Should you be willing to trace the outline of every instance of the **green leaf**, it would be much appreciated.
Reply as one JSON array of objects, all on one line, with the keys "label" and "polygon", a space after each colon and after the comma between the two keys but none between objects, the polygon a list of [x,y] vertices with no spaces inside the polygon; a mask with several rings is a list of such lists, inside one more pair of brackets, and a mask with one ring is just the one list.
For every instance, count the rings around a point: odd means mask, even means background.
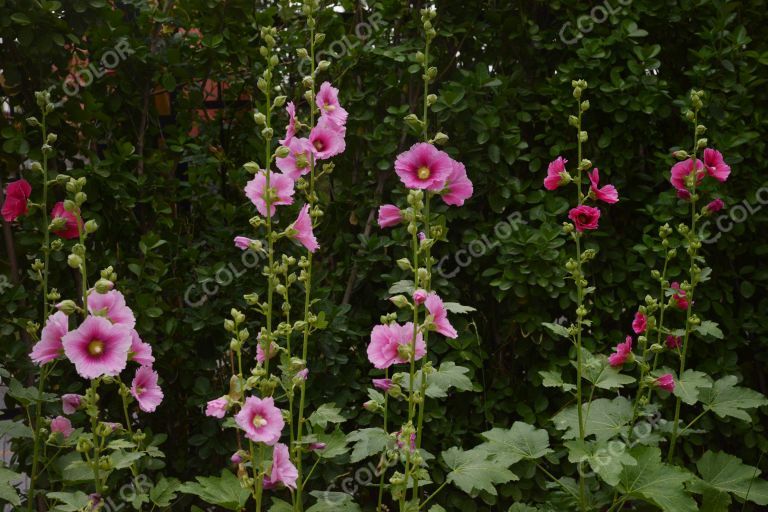
[{"label": "green leaf", "polygon": [[520,479],[501,463],[492,459],[486,451],[476,449],[464,451],[456,447],[452,447],[442,453],[442,459],[451,470],[446,477],[447,481],[455,485],[464,492],[473,496],[483,491],[495,496],[497,493],[494,485]]},{"label": "green leaf", "polygon": [[306,510],[306,512],[361,512],[360,507],[354,501],[353,497],[347,493],[327,491],[313,491],[309,494],[317,499],[317,502]]},{"label": "green leaf", "polygon": [[220,477],[196,477],[197,482],[188,482],[181,485],[179,489],[182,492],[195,495],[208,503],[219,506],[228,510],[239,510],[243,508],[250,496],[250,491],[241,487],[239,479],[229,471],[223,470]]},{"label": "green leaf", "polygon": [[619,482],[619,476],[623,466],[637,465],[637,461],[629,453],[626,445],[622,442],[617,440],[606,442],[598,442],[588,441],[582,444],[578,439],[564,443],[569,452],[568,460],[573,463],[585,463],[608,484],[615,487]]},{"label": "green leaf", "polygon": [[558,387],[567,392],[574,390],[578,387],[575,384],[565,383],[562,378],[561,370],[555,369],[556,370],[544,371],[540,371],[538,372],[542,379],[542,385],[546,387]]},{"label": "green leaf", "polygon": [[747,422],[751,422],[751,417],[744,410],[768,405],[768,399],[756,391],[746,388],[736,386],[738,380],[736,376],[728,375],[714,382],[711,388],[702,389],[699,394],[699,399],[707,409],[713,411],[720,417],[734,417]]},{"label": "green leaf", "polygon": [[[452,362],[443,362],[437,371],[427,375],[427,388],[425,393],[428,397],[435,398],[442,398],[447,397],[447,391],[453,387],[460,391],[471,391],[473,388],[472,381],[465,375],[470,372],[466,367],[458,366]],[[420,382],[419,377],[416,382]]]},{"label": "green leaf", "polygon": [[167,479],[163,476],[152,488],[149,493],[150,500],[159,507],[169,507],[176,498],[176,494],[179,490],[181,486],[180,481],[174,478]]},{"label": "green leaf", "polygon": [[685,403],[689,405],[695,404],[699,398],[700,389],[712,386],[712,381],[706,373],[689,369],[684,372],[681,378],[677,380],[673,393]]},{"label": "green leaf", "polygon": [[10,420],[2,420],[0,423],[0,437],[4,437],[8,439],[21,438],[27,438],[31,439],[33,437],[32,430],[28,426],[23,423]]},{"label": "green leaf", "polygon": [[367,428],[351,432],[347,437],[347,441],[354,444],[350,459],[350,463],[356,463],[370,456],[382,453],[392,442],[391,438],[387,432],[380,428]]},{"label": "green leaf", "polygon": [[49,498],[56,500],[61,503],[58,503],[53,510],[55,512],[78,512],[84,509],[89,503],[89,496],[80,490],[75,492],[50,492],[45,495]]},{"label": "green leaf", "polygon": [[[597,441],[606,441],[622,433],[633,417],[632,404],[627,398],[619,397],[612,399],[604,398],[593,400],[590,405],[586,403],[582,404],[583,413],[585,417],[585,436],[595,435]],[[553,421],[557,430],[564,430],[563,439],[575,439],[578,435],[578,413],[575,405],[565,409],[553,417]]]},{"label": "green leaf", "polygon": [[523,459],[534,460],[542,457],[552,451],[549,447],[548,433],[542,429],[537,429],[533,426],[523,422],[517,421],[509,429],[495,428],[481,434],[488,441],[478,448],[486,449],[489,454],[493,454],[498,457],[508,466],[516,463]]},{"label": "green leaf", "polygon": [[115,469],[122,469],[130,467],[134,462],[142,458],[145,455],[141,452],[129,452],[121,450],[116,451],[109,455],[112,465]]},{"label": "green leaf", "polygon": [[411,295],[414,291],[413,281],[409,280],[402,280],[395,283],[391,286],[389,290],[389,294],[392,295],[402,294]]},{"label": "green leaf", "polygon": [[556,335],[570,339],[570,335],[566,327],[559,324],[545,322],[541,324],[548,329]]},{"label": "green leaf", "polygon": [[349,451],[347,444],[347,436],[338,428],[330,433],[320,433],[316,435],[318,441],[326,444],[325,448],[316,452],[319,457],[329,459],[343,454]]},{"label": "green leaf", "polygon": [[696,512],[698,509],[695,501],[685,492],[684,485],[694,478],[687,470],[661,463],[661,451],[655,447],[637,447],[629,452],[637,461],[637,465],[624,465],[620,477],[620,481],[616,488],[623,494],[631,498],[637,498],[656,505],[666,512]]},{"label": "green leaf", "polygon": [[702,323],[694,328],[700,334],[705,336],[709,336],[713,337],[717,339],[723,339],[724,335],[717,323],[709,320],[707,320],[700,322]]},{"label": "green leaf", "polygon": [[20,497],[15,487],[11,485],[11,482],[21,480],[21,475],[5,468],[0,468],[0,502],[6,502],[19,507],[21,503]]},{"label": "green leaf", "polygon": [[445,308],[448,312],[456,314],[466,314],[477,311],[472,307],[453,302],[445,302],[444,305]]},{"label": "green leaf", "polygon": [[24,405],[27,405],[38,402],[53,402],[58,400],[58,396],[50,393],[45,393],[39,394],[37,388],[31,386],[29,387],[24,387],[17,379],[12,379],[10,382],[7,394],[17,400]]},{"label": "green leaf", "polygon": [[273,497],[271,498],[272,504],[268,510],[268,512],[293,512],[294,510],[293,505],[283,500]]},{"label": "green leaf", "polygon": [[342,423],[347,419],[340,415],[341,409],[337,407],[332,403],[327,403],[319,406],[308,418],[308,421],[313,425],[325,429],[329,423]]},{"label": "green leaf", "polygon": [[[698,472],[701,476],[701,480],[694,481],[691,488],[694,492],[705,494],[709,491],[716,493],[723,493],[735,495],[742,500],[747,500],[762,506],[768,505],[768,481],[757,479],[761,472],[758,468],[743,464],[740,458],[721,452],[707,451],[696,464]],[[710,494],[709,499],[721,502],[725,499],[716,494]]]},{"label": "green leaf", "polygon": [[[582,357],[583,377],[597,387],[603,389],[614,389],[621,388],[626,384],[634,383],[636,379],[628,375],[622,373],[617,369],[610,366],[607,356],[601,355],[595,356],[586,349],[582,349],[583,359]],[[575,367],[577,362],[572,362]]]}]

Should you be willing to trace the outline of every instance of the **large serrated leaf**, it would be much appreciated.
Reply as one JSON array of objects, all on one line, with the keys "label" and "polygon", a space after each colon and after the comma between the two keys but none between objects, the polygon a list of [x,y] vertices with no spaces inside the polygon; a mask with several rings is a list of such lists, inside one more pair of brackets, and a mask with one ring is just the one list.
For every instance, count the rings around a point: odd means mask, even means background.
[{"label": "large serrated leaf", "polygon": [[680,468],[662,463],[660,450],[655,447],[636,447],[629,452],[637,461],[636,465],[623,466],[617,490],[631,499],[639,499],[657,505],[663,512],[694,512],[698,510],[695,500],[689,496],[685,490],[685,484],[695,478],[687,471]]},{"label": "large serrated leaf", "polygon": [[699,399],[707,409],[713,411],[720,417],[734,417],[747,422],[751,422],[751,417],[745,410],[768,405],[768,399],[756,391],[743,387],[736,386],[738,379],[732,375],[728,375],[714,382],[711,388],[702,389],[699,394]]},{"label": "large serrated leaf", "polygon": [[[768,505],[768,481],[758,479],[761,470],[742,463],[741,459],[726,453],[707,451],[696,464],[697,469],[702,479],[695,481],[691,487],[693,491],[706,495],[708,492],[732,494],[743,500],[747,500],[763,506]],[[709,500],[725,501],[723,497],[716,494],[709,494]]]},{"label": "large serrated leaf", "polygon": [[517,421],[509,429],[495,428],[485,432],[481,435],[488,441],[478,448],[484,449],[495,456],[509,466],[524,459],[533,460],[540,458],[552,452],[549,446],[549,438],[546,430],[538,429],[526,423]]},{"label": "large serrated leaf", "polygon": [[507,469],[501,462],[493,460],[486,451],[476,449],[464,451],[456,447],[452,447],[442,453],[442,459],[451,470],[446,477],[447,481],[453,484],[466,493],[473,496],[480,492],[486,492],[495,496],[497,493],[495,485],[519,479],[516,475]]}]

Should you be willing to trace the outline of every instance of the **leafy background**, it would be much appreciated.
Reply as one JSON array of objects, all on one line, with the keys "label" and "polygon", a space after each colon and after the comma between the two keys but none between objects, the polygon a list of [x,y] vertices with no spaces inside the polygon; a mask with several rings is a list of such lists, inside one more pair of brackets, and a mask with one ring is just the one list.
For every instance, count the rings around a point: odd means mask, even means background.
[{"label": "leafy background", "polygon": [[[723,152],[735,172],[722,190],[727,206],[743,205],[747,220],[731,223],[703,250],[714,273],[696,295],[696,312],[719,323],[726,337],[695,344],[689,366],[716,375],[735,372],[747,386],[767,394],[765,341],[768,334],[768,242],[764,237],[768,196],[764,168],[768,130],[768,53],[766,1],[618,1],[437,1],[439,35],[432,50],[439,70],[439,99],[431,121],[452,138],[446,150],[466,163],[476,194],[462,209],[440,209],[451,229],[437,251],[456,276],[435,283],[441,293],[478,311],[457,321],[461,337],[430,347],[436,358],[470,367],[476,389],[428,404],[426,449],[435,453],[450,445],[475,446],[480,432],[520,420],[553,429],[548,419],[567,404],[543,386],[538,371],[567,364],[569,348],[540,326],[572,313],[575,298],[561,270],[569,248],[559,231],[568,202],[541,187],[547,162],[560,154],[576,161],[574,138],[566,117],[575,110],[569,81],[582,77],[590,83],[586,154],[621,193],[621,202],[603,215],[600,231],[591,240],[600,253],[590,267],[598,313],[586,345],[604,352],[627,334],[634,308],[653,287],[648,270],[658,263],[652,248],[657,225],[684,216],[666,182],[672,151],[691,142],[679,108],[691,87],[706,89],[705,122],[711,144]],[[0,119],[2,181],[14,180],[26,159],[36,157],[36,134],[22,121],[35,107],[33,91],[53,87],[56,99],[75,58],[96,60],[123,39],[134,52],[114,70],[65,100],[50,121],[59,136],[57,170],[88,178],[88,214],[102,225],[90,251],[99,268],[114,263],[120,287],[137,313],[141,337],[153,344],[168,400],[149,420],[152,431],[166,433],[167,474],[186,480],[227,465],[235,440],[202,413],[204,402],[220,394],[228,378],[220,363],[229,343],[221,324],[233,305],[243,306],[242,295],[263,286],[258,268],[246,265],[230,240],[247,229],[252,210],[241,192],[247,176],[240,165],[258,155],[261,141],[249,112],[260,99],[254,83],[261,69],[256,27],[272,23],[281,31],[284,94],[299,98],[301,76],[293,48],[306,45],[304,23],[288,1],[135,0],[109,2],[102,0],[0,0],[0,82],[4,115]],[[313,341],[311,403],[335,402],[357,428],[380,422],[361,408],[372,372],[364,355],[369,329],[388,308],[387,287],[402,277],[392,262],[401,256],[400,232],[382,231],[375,225],[375,207],[401,198],[392,166],[396,154],[414,142],[401,118],[420,102],[419,70],[411,56],[420,44],[417,2],[343,0],[329,7],[318,21],[328,43],[342,41],[326,77],[339,87],[350,117],[346,150],[322,194],[327,209],[318,236],[323,247],[317,259],[315,288],[330,325]],[[24,275],[39,243],[34,219],[24,219],[20,228],[3,225],[2,272],[18,284],[0,295],[2,364],[19,375],[30,371],[21,318],[36,318],[35,291]],[[755,466],[768,447],[765,410],[751,426],[720,419],[710,434],[686,437],[682,451],[694,460],[713,444]],[[547,491],[534,481],[502,485],[499,498],[483,497],[500,505]],[[319,471],[311,488],[322,489],[351,468],[342,456]],[[472,511],[488,506],[451,490],[438,500],[450,509]],[[573,27],[596,6],[611,7],[612,15],[581,34]],[[76,280],[60,256],[54,263],[54,286],[72,290]],[[512,214],[523,219],[509,237],[495,237],[493,229]],[[455,260],[483,240],[484,253],[460,268]],[[77,389],[77,379],[65,373],[54,379],[61,392]],[[210,283],[223,268],[241,274],[228,285]],[[373,36],[361,41],[354,30],[362,23],[376,26]],[[218,100],[207,99],[205,83],[221,88]],[[203,296],[203,284],[217,292]]]}]

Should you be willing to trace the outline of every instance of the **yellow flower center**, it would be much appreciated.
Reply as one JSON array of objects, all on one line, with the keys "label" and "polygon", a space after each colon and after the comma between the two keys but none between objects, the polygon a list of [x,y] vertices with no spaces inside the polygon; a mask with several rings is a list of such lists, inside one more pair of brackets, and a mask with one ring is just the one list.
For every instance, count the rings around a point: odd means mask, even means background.
[{"label": "yellow flower center", "polygon": [[429,168],[426,166],[422,166],[417,170],[417,174],[420,179],[424,180],[428,178],[429,178],[431,173]]},{"label": "yellow flower center", "polygon": [[317,151],[323,151],[324,144],[319,140],[314,142],[314,147],[315,147]]},{"label": "yellow flower center", "polygon": [[89,354],[93,356],[99,355],[103,352],[104,348],[104,344],[101,340],[95,339],[88,344],[87,350]]},{"label": "yellow flower center", "polygon": [[267,424],[267,422],[263,417],[259,415],[255,415],[253,418],[252,422],[255,427],[259,428]]},{"label": "yellow flower center", "polygon": [[331,112],[335,110],[335,106],[333,105],[325,105],[324,108],[326,111]]}]

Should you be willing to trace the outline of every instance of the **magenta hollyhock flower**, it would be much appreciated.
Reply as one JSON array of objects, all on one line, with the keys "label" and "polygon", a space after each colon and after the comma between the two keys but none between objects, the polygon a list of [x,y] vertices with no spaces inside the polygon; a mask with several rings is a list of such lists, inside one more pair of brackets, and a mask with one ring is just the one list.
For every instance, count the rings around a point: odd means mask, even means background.
[{"label": "magenta hollyhock flower", "polygon": [[629,358],[632,354],[632,347],[633,341],[631,336],[627,336],[625,342],[618,344],[615,348],[615,352],[609,356],[609,364],[613,367],[618,367],[623,365]]},{"label": "magenta hollyhock flower", "polygon": [[390,204],[380,205],[378,212],[378,223],[381,228],[388,228],[399,224],[402,222],[403,218],[401,210],[397,206]]},{"label": "magenta hollyhock flower", "polygon": [[279,141],[280,144],[286,146],[290,144],[294,137],[296,132],[296,112],[295,105],[292,101],[287,103],[286,110],[289,116],[289,122],[286,128],[286,133],[285,138]]},{"label": "magenta hollyhock flower", "polygon": [[681,310],[686,310],[689,306],[689,302],[687,299],[687,292],[681,289],[679,282],[672,282],[670,286],[675,292],[672,296],[673,299],[677,308]]},{"label": "magenta hollyhock flower", "polygon": [[398,155],[395,164],[395,171],[405,186],[412,189],[425,189],[438,192],[442,189],[447,179],[453,170],[453,160],[445,153],[439,150],[429,143],[416,143],[408,150]]},{"label": "magenta hollyhock flower", "polygon": [[673,392],[675,387],[675,383],[674,378],[671,374],[667,373],[662,375],[658,378],[657,378],[655,382],[658,387],[665,390],[669,392]]},{"label": "magenta hollyhock flower", "polygon": [[75,213],[65,210],[63,202],[57,202],[53,207],[51,213],[51,219],[62,218],[65,220],[64,228],[57,230],[51,232],[65,239],[71,239],[78,238],[80,234],[80,227],[82,227],[82,222]]},{"label": "magenta hollyhock flower", "polygon": [[590,189],[596,200],[602,201],[606,203],[613,204],[619,202],[618,190],[612,185],[605,185],[602,189],[599,185],[600,178],[598,169],[595,167],[589,175],[591,185]]},{"label": "magenta hollyhock flower", "polygon": [[266,489],[272,489],[281,484],[291,489],[296,489],[296,481],[298,477],[298,471],[291,461],[288,448],[285,444],[279,443],[274,446],[273,453],[273,458],[269,476],[264,476],[263,487]]},{"label": "magenta hollyhock flower", "polygon": [[273,190],[274,198],[271,202],[269,212],[267,210],[267,204],[264,196],[267,188],[267,178],[265,172],[259,172],[246,185],[245,190],[245,194],[256,207],[259,212],[262,216],[274,216],[277,205],[289,205],[293,203],[294,187],[294,181],[289,176],[279,173],[271,172],[269,188]]},{"label": "magenta hollyhock flower", "polygon": [[[689,192],[686,185],[686,178],[692,174],[694,170],[694,160],[689,158],[683,161],[676,163],[671,169],[670,183],[678,190],[678,195],[682,194],[684,199],[690,196]],[[696,164],[697,174],[696,173],[697,186],[703,179],[706,173],[702,171],[703,165],[699,159],[696,159]]]},{"label": "magenta hollyhock flower", "polygon": [[[265,357],[265,353],[262,342],[258,341],[256,350],[257,352],[256,358],[257,362],[264,363],[267,358]],[[271,342],[269,350],[268,359],[272,359],[279,351],[279,347],[275,342]],[[257,338],[257,340],[260,340],[260,334]]]},{"label": "magenta hollyhock flower", "polygon": [[28,200],[31,194],[32,187],[26,179],[20,179],[8,184],[5,194],[5,198],[1,212],[3,219],[7,222],[11,222],[15,220],[19,217],[27,213],[28,209]]},{"label": "magenta hollyhock flower", "polygon": [[327,118],[321,117],[316,126],[310,130],[309,141],[314,150],[316,160],[325,160],[344,152],[346,146],[345,139],[345,133],[343,127],[334,123]]},{"label": "magenta hollyhock flower", "polygon": [[467,174],[465,166],[460,162],[451,159],[452,165],[452,169],[447,178],[440,193],[444,202],[449,205],[456,206],[463,206],[464,202],[472,196],[473,192],[473,185]]},{"label": "magenta hollyhock flower", "polygon": [[135,329],[131,329],[131,347],[129,353],[129,360],[137,363],[142,366],[152,366],[155,360],[153,356],[151,345],[142,341],[138,333]]},{"label": "magenta hollyhock flower", "polygon": [[87,317],[79,327],[63,336],[62,341],[66,357],[74,364],[78,374],[87,379],[94,379],[105,375],[110,376],[116,376],[126,367],[132,340],[129,328],[121,324],[112,324],[105,318],[91,315]]},{"label": "magenta hollyhock flower", "polygon": [[230,458],[231,462],[236,465],[241,463],[243,460],[241,453],[239,451],[234,453],[233,453]]},{"label": "magenta hollyhock flower", "polygon": [[104,317],[110,320],[113,324],[117,324],[125,326],[132,330],[135,327],[136,321],[133,311],[127,305],[124,297],[122,293],[116,290],[111,290],[106,293],[99,293],[91,292],[88,296],[87,300],[89,313],[94,316]]},{"label": "magenta hollyhock flower", "polygon": [[34,345],[30,354],[30,358],[32,362],[38,365],[42,365],[60,357],[63,353],[62,337],[69,331],[68,320],[68,316],[60,311],[49,316],[47,321],[42,330],[40,340]]},{"label": "magenta hollyhock flower", "polygon": [[242,236],[236,236],[234,239],[234,244],[236,248],[243,250],[247,250],[250,246],[250,244],[256,242],[256,240],[252,239]]},{"label": "magenta hollyhock flower", "polygon": [[646,331],[647,325],[647,318],[642,312],[638,311],[635,315],[634,319],[632,323],[632,329],[636,334],[640,334]]},{"label": "magenta hollyhock flower", "polygon": [[385,392],[389,390],[393,387],[393,381],[390,379],[372,379],[373,386],[377,389]]},{"label": "magenta hollyhock flower", "polygon": [[593,230],[598,228],[598,223],[600,215],[600,210],[597,208],[584,205],[580,205],[580,206],[570,209],[568,217],[572,220],[577,231],[582,232],[585,230]]},{"label": "magenta hollyhock flower", "polygon": [[68,415],[74,413],[80,406],[82,402],[83,396],[78,394],[65,394],[61,396],[62,406],[63,413]]},{"label": "magenta hollyhock flower", "polygon": [[305,204],[300,211],[297,218],[291,226],[291,229],[289,237],[298,241],[309,251],[313,253],[320,247],[313,232],[312,220],[309,214],[309,205]]},{"label": "magenta hollyhock flower", "polygon": [[235,417],[236,422],[245,433],[246,437],[255,442],[262,442],[270,446],[275,444],[279,439],[284,426],[284,420],[281,411],[274,405],[274,401],[272,397],[268,397],[264,399],[252,396],[247,398],[242,408]]},{"label": "magenta hollyhock flower", "polygon": [[162,401],[164,397],[163,391],[158,384],[158,374],[151,367],[145,366],[141,366],[137,370],[131,386],[131,393],[138,402],[140,409],[145,412],[152,413]]},{"label": "magenta hollyhock flower", "polygon": [[[402,325],[395,323],[378,325],[373,328],[371,335],[371,340],[367,349],[368,360],[378,369],[384,369],[394,364],[403,364],[410,360],[401,353],[402,347],[410,347],[413,341],[414,327],[412,321]],[[421,359],[426,353],[426,345],[420,332],[416,336],[415,360]]]},{"label": "magenta hollyhock flower", "polygon": [[723,200],[719,198],[717,198],[712,201],[705,206],[706,210],[710,213],[714,213],[718,212],[724,208],[725,204]]},{"label": "magenta hollyhock flower", "polygon": [[412,297],[414,301],[417,305],[423,304],[426,301],[428,294],[425,289],[416,289],[414,292]]},{"label": "magenta hollyhock flower", "polygon": [[565,164],[569,161],[560,156],[555,160],[548,164],[547,176],[544,180],[544,185],[546,189],[552,191],[563,185],[567,184],[571,179],[565,168]]},{"label": "magenta hollyhock flower", "polygon": [[441,298],[434,292],[430,292],[425,301],[425,306],[432,317],[434,328],[437,332],[449,338],[456,338],[458,335],[456,330],[450,323],[447,317],[447,311]]},{"label": "magenta hollyhock flower", "polygon": [[50,426],[52,433],[60,433],[65,439],[69,437],[75,430],[72,425],[69,419],[63,416],[58,416],[52,420]]},{"label": "magenta hollyhock flower", "polygon": [[723,156],[719,151],[708,148],[704,150],[703,159],[705,168],[708,174],[721,182],[725,182],[731,173],[731,167],[725,163]]},{"label": "magenta hollyhock flower", "polygon": [[295,180],[311,171],[311,161],[314,148],[311,142],[306,138],[294,138],[285,146],[289,148],[290,152],[287,157],[276,157],[276,166],[286,175]]},{"label": "magenta hollyhock flower", "polygon": [[224,417],[228,409],[229,405],[228,400],[226,396],[223,396],[216,399],[212,400],[207,403],[205,414],[209,417],[222,418]]},{"label": "magenta hollyhock flower", "polygon": [[667,347],[670,349],[676,349],[680,347],[682,342],[680,336],[668,335],[665,342]]},{"label": "magenta hollyhock flower", "polygon": [[346,124],[348,115],[347,111],[341,107],[338,98],[338,89],[333,87],[327,81],[322,83],[316,97],[316,103],[320,111],[321,117],[328,119],[337,125],[342,126]]}]

